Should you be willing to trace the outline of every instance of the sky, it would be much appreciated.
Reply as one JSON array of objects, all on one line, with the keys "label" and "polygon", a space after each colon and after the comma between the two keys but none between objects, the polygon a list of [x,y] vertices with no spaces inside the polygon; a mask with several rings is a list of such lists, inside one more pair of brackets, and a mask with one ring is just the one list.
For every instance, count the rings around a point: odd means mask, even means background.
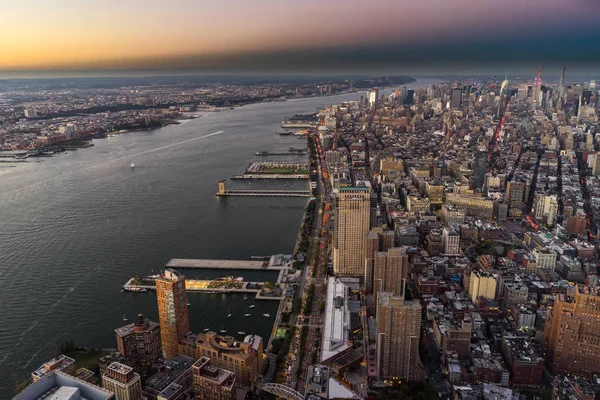
[{"label": "sky", "polygon": [[600,1],[592,0],[250,0],[2,0],[0,32],[0,70],[189,70],[235,72],[341,72],[430,73],[528,71],[537,69],[537,64],[556,69],[565,64],[569,70],[597,71],[600,59],[598,49]]}]

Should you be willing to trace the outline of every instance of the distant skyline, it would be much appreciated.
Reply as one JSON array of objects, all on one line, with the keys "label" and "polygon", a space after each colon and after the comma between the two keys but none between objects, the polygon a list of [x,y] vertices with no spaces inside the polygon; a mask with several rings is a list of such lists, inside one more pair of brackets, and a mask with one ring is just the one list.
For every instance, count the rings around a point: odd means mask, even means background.
[{"label": "distant skyline", "polygon": [[30,0],[10,2],[2,6],[3,22],[0,26],[0,71],[72,71],[147,70],[151,71],[182,70],[216,73],[220,72],[353,73],[482,73],[505,70],[512,73],[525,73],[541,63],[546,71],[564,65],[572,72],[587,73],[596,71],[600,56],[596,50],[600,28],[596,20],[600,12],[600,2],[593,0],[504,0],[500,2],[484,0],[380,0],[364,1],[350,0],[306,1],[232,0],[209,1],[177,0],[168,2],[156,0],[110,0],[99,2],[88,0]]}]

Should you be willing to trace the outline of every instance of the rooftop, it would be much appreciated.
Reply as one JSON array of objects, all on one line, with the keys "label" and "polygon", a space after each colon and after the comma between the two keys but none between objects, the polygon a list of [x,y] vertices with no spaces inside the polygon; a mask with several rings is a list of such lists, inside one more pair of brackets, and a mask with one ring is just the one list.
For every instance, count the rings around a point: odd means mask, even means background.
[{"label": "rooftop", "polygon": [[15,400],[32,400],[53,399],[60,400],[64,399],[75,400],[106,400],[113,399],[113,393],[89,383],[71,376],[60,371],[53,370],[46,374],[34,383],[30,385],[12,399]]},{"label": "rooftop", "polygon": [[321,361],[330,359],[351,347],[348,342],[349,335],[350,313],[348,307],[348,287],[337,278],[330,277],[328,282],[327,291],[327,296],[325,310],[325,319],[323,333],[323,343],[321,357]]}]

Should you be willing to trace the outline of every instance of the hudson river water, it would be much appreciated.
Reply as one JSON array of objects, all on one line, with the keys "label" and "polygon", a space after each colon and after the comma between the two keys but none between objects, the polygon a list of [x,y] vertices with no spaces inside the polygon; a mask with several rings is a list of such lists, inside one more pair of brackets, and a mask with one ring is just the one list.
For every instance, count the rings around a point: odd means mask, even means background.
[{"label": "hudson river water", "polygon": [[[153,131],[131,133],[94,141],[95,147],[61,154],[39,162],[33,160],[14,168],[0,168],[0,399],[10,398],[15,383],[25,378],[42,363],[55,355],[57,343],[68,338],[83,346],[116,348],[114,329],[123,325],[123,314],[132,321],[139,312],[157,321],[155,293],[121,293],[121,287],[130,276],[157,273],[170,258],[248,259],[254,255],[289,253],[293,250],[306,200],[302,198],[264,198],[236,197],[219,199],[215,195],[218,181],[243,172],[248,163],[254,160],[254,152],[305,146],[305,140],[275,135],[283,118],[298,113],[311,112],[327,104],[358,99],[359,93],[345,95],[249,105],[222,113],[204,113],[200,118]],[[189,312],[191,327],[196,332],[208,327],[220,331],[222,325],[234,337],[241,330],[263,336],[266,344],[278,305],[276,301],[243,300],[243,295],[191,294]],[[245,308],[255,303],[251,318],[244,318]],[[239,271],[236,276],[258,277],[256,272]],[[218,276],[222,274],[206,271],[206,276]],[[273,273],[264,279],[274,279]]]}]

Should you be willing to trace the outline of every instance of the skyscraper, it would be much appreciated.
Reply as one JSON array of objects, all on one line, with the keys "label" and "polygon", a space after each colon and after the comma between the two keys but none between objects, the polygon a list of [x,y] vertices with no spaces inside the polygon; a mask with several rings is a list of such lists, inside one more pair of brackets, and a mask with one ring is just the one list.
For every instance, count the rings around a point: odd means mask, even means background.
[{"label": "skyscraper", "polygon": [[454,88],[452,89],[451,98],[451,108],[454,109],[460,109],[462,104],[462,88]]},{"label": "skyscraper", "polygon": [[542,94],[541,90],[542,86],[541,71],[541,66],[539,66],[538,69],[537,75],[534,80],[532,91],[532,97],[534,106],[538,107],[541,106],[542,98],[541,99]]},{"label": "skyscraper", "polygon": [[140,376],[134,372],[132,368],[126,365],[117,362],[113,362],[108,367],[105,373],[102,377],[102,387],[115,393],[115,400],[142,400],[142,389]]},{"label": "skyscraper", "polygon": [[483,189],[485,181],[485,176],[487,168],[487,155],[484,151],[478,150],[475,153],[473,173],[473,187],[479,190]]},{"label": "skyscraper", "polygon": [[559,86],[559,98],[563,99],[565,94],[564,80],[566,68],[564,65],[562,68]]},{"label": "skyscraper", "polygon": [[187,305],[187,297],[185,285],[185,277],[172,268],[167,268],[162,276],[156,280],[156,288],[162,347],[164,357],[170,359],[178,356],[178,349],[179,341],[185,334],[189,332],[189,321]]},{"label": "skyscraper", "polygon": [[140,313],[135,322],[116,329],[115,329],[118,351],[127,359],[126,363],[140,373],[145,374],[162,358],[161,338],[159,324],[143,317]]},{"label": "skyscraper", "polygon": [[394,231],[388,230],[384,231],[383,228],[373,228],[367,233],[365,263],[365,276],[364,276],[366,291],[371,294],[373,290],[373,271],[376,252],[381,251],[386,252],[395,245],[395,240]]},{"label": "skyscraper", "polygon": [[398,296],[402,291],[402,280],[406,278],[408,274],[408,257],[405,246],[402,248],[394,248],[390,249],[386,252],[376,252],[374,260],[373,289],[375,296],[380,292],[390,292]]},{"label": "skyscraper", "polygon": [[515,181],[511,181],[507,183],[506,190],[506,202],[508,203],[509,213],[509,218],[521,218],[523,197],[524,197],[525,186],[524,182]]},{"label": "skyscraper", "polygon": [[405,380],[415,381],[424,380],[424,373],[419,354],[419,346],[421,322],[421,305],[417,300],[405,301],[403,293],[396,297],[390,292],[380,292],[377,297],[377,362],[379,379],[394,377]]},{"label": "skyscraper", "polygon": [[366,239],[370,226],[370,190],[365,187],[345,187],[340,189],[335,198],[335,219],[333,243],[333,264],[334,272],[339,275],[356,276],[365,277],[365,271]]},{"label": "skyscraper", "polygon": [[582,375],[589,377],[600,370],[600,293],[597,288],[576,285],[573,295],[563,294],[558,294],[544,325],[543,348],[546,356],[546,360],[550,362],[554,373]]},{"label": "skyscraper", "polygon": [[368,100],[370,108],[376,108],[377,105],[379,92],[377,88],[372,88],[374,89],[370,89],[368,93]]}]

